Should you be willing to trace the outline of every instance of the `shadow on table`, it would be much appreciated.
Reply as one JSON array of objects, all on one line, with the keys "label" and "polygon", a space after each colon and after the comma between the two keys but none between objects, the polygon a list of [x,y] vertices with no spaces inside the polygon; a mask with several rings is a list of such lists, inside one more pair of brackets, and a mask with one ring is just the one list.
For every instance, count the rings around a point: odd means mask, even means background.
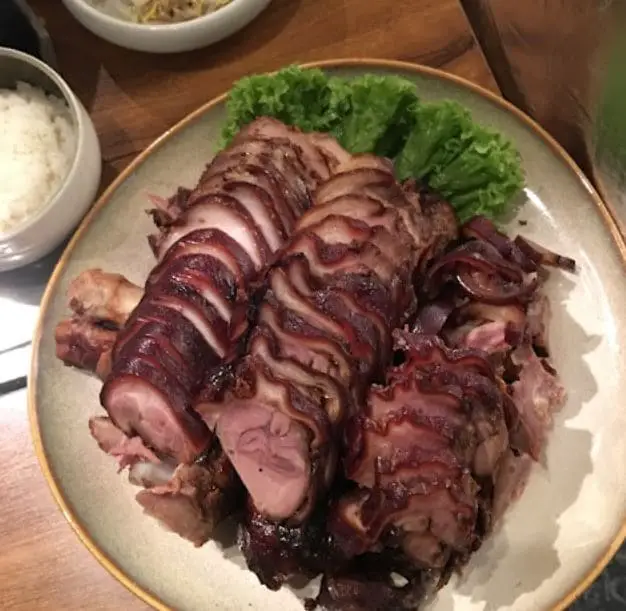
[{"label": "shadow on table", "polygon": [[[568,428],[562,421],[574,418],[597,391],[597,385],[584,359],[585,354],[593,351],[601,340],[598,336],[589,336],[569,315],[562,305],[575,282],[565,276],[552,280],[556,285],[551,292],[555,312],[560,314],[553,324],[554,337],[568,338],[567,344],[578,348],[568,351],[567,368],[563,368],[564,385],[570,388],[568,404],[556,424],[559,429],[559,442],[550,448],[550,464],[567,465],[567,478],[560,477],[558,482],[550,477],[550,466],[536,465],[534,477],[542,475],[536,471],[544,470],[542,485],[551,500],[538,510],[537,517],[545,517],[540,525],[535,525],[531,505],[524,505],[531,500],[523,498],[510,511],[530,509],[518,525],[523,531],[521,539],[527,534],[533,544],[513,549],[503,530],[494,533],[473,557],[463,576],[440,593],[436,602],[436,611],[451,611],[455,608],[452,594],[457,593],[470,598],[475,603],[485,603],[482,611],[495,611],[512,606],[521,596],[535,591],[561,567],[555,543],[560,533],[559,518],[577,499],[585,479],[592,471],[591,453],[592,439],[590,432]],[[534,528],[540,528],[541,536],[533,535]],[[514,524],[515,514],[507,517]]]}]

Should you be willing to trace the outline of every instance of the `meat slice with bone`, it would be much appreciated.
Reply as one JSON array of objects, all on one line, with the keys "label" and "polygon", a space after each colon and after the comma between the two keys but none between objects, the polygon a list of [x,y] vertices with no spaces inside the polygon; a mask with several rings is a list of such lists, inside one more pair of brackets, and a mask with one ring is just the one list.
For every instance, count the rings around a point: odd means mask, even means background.
[{"label": "meat slice with bone", "polygon": [[58,322],[55,332],[56,348],[57,357],[66,364],[89,371],[103,379],[109,374],[111,351],[116,340],[119,328],[125,324],[130,315],[141,299],[143,290],[120,274],[110,273],[97,268],[85,270],[70,282],[67,293],[68,304],[73,313],[71,317]]},{"label": "meat slice with bone", "polygon": [[267,277],[265,295],[248,346],[248,353],[236,367],[237,386],[227,392],[224,403],[203,401],[195,407],[217,435],[252,498],[254,509],[267,519],[303,522],[327,491],[336,472],[337,446],[345,422],[365,395],[370,384],[380,378],[391,357],[391,329],[404,324],[415,307],[411,278],[422,252],[431,246],[430,226],[415,197],[395,180],[390,162],[366,154],[345,160],[315,194],[315,206],[300,219],[294,234]]}]

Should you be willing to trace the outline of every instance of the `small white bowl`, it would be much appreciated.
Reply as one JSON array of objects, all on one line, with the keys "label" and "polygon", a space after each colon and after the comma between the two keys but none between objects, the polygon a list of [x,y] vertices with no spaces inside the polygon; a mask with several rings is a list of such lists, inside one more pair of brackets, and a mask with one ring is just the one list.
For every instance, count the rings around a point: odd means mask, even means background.
[{"label": "small white bowl", "polygon": [[179,23],[151,25],[135,23],[111,16],[96,8],[85,0],[62,0],[66,7],[82,25],[98,36],[119,46],[134,50],[153,53],[174,53],[188,51],[213,44],[235,33],[257,17],[267,6],[271,0],[236,0],[214,12],[200,17]]},{"label": "small white bowl", "polygon": [[0,233],[0,272],[18,268],[38,260],[51,252],[72,232],[94,201],[100,182],[102,162],[99,142],[92,122],[85,109],[64,80],[48,65],[29,55],[12,49],[0,47],[0,89],[14,88],[18,81],[22,81],[42,89],[65,100],[68,104],[77,133],[75,155],[68,174],[44,208],[9,232]]}]

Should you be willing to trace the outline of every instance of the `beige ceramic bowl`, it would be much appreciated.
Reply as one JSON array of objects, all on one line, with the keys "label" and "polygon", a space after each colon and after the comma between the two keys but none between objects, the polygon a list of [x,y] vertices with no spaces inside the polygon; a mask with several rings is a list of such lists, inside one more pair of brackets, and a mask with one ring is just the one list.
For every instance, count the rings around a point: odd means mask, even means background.
[{"label": "beige ceramic bowl", "polygon": [[101,176],[101,157],[99,144],[94,127],[85,109],[64,80],[48,65],[31,56],[15,50],[0,47],[0,89],[12,88],[21,80],[66,100],[77,132],[76,152],[69,173],[43,209],[9,232],[0,233],[0,272],[21,267],[41,258],[58,246],[78,224],[95,199]]},{"label": "beige ceramic bowl", "polygon": [[98,36],[112,43],[129,49],[153,53],[174,53],[192,50],[207,46],[226,38],[242,28],[258,16],[269,4],[270,0],[236,0],[215,12],[195,19],[179,23],[150,25],[129,22],[109,15],[96,8],[86,0],[62,0],[66,7],[82,25]]}]

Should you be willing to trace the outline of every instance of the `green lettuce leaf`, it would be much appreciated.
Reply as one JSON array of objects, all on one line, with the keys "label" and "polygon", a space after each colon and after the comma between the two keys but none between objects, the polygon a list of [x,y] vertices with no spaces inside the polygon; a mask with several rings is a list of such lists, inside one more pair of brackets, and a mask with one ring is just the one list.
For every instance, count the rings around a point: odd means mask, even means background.
[{"label": "green lettuce leaf", "polygon": [[445,100],[439,103],[425,103],[415,109],[414,126],[403,148],[396,159],[395,168],[400,179],[410,178],[427,179],[434,170],[443,167],[461,151],[466,144],[467,139],[474,126],[469,112],[457,103]]},{"label": "green lettuce leaf", "polygon": [[340,126],[339,140],[344,147],[354,153],[373,153],[384,156],[392,156],[398,152],[411,129],[414,115],[414,108],[418,101],[415,85],[408,80],[393,76],[365,75],[352,80],[346,88],[349,95],[349,109]]},{"label": "green lettuce leaf", "polygon": [[421,104],[414,83],[395,76],[367,75],[351,79],[327,76],[322,70],[291,66],[271,75],[265,74],[248,76],[235,83],[226,102],[227,119],[222,131],[220,146],[227,146],[239,129],[259,116],[270,116],[306,131],[329,132],[351,153],[372,153],[394,159],[396,173],[400,179],[415,178],[437,191],[451,202],[462,220],[476,214],[482,214],[495,219],[507,210],[512,197],[522,189],[524,180],[519,154],[510,142],[501,135],[474,122],[468,110],[452,100]]},{"label": "green lettuce leaf", "polygon": [[461,153],[446,165],[435,170],[429,178],[429,186],[443,195],[456,207],[460,216],[471,216],[479,213],[494,218],[504,213],[511,198],[523,188],[524,181],[519,154],[510,142],[499,134],[480,126],[476,126],[468,143]]},{"label": "green lettuce leaf", "polygon": [[396,170],[401,179],[413,177],[423,181],[451,202],[462,221],[478,213],[492,218],[497,218],[505,212],[511,198],[522,189],[524,181],[519,154],[510,142],[500,134],[475,123],[468,111],[456,103],[446,101],[437,103],[425,104],[417,109],[414,127],[403,149],[396,160]]},{"label": "green lettuce leaf", "polygon": [[333,111],[332,104],[335,100],[328,78],[321,70],[315,69],[303,70],[295,66],[290,66],[273,75],[264,74],[245,77],[236,82],[229,94],[226,105],[227,121],[223,129],[221,145],[226,146],[232,139],[239,129],[259,116],[269,116],[274,117],[288,124],[297,126],[304,131],[330,131],[335,123],[343,117],[338,114],[339,108]]}]

